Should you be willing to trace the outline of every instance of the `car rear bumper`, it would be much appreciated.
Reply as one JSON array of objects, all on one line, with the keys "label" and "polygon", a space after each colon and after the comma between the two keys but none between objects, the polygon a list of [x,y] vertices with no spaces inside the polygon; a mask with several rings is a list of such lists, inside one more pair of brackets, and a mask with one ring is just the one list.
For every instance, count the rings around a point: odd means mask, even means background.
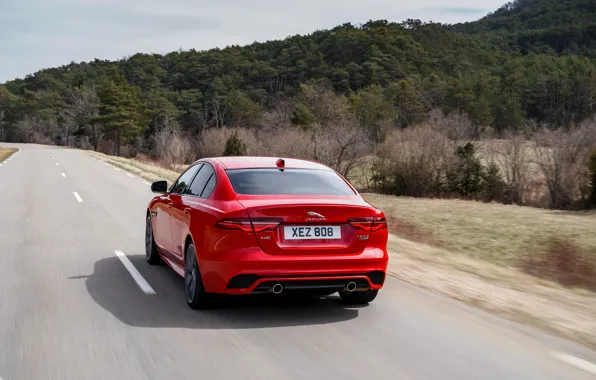
[{"label": "car rear bumper", "polygon": [[355,282],[358,290],[381,289],[384,283],[388,260],[387,250],[376,248],[367,248],[362,253],[355,255],[296,256],[276,255],[269,255],[258,249],[247,252],[232,252],[223,254],[219,261],[205,260],[198,260],[205,288],[208,292],[232,294],[247,294],[271,292],[274,284],[282,284],[285,290],[289,291],[310,290],[333,291],[341,290],[350,282]]}]

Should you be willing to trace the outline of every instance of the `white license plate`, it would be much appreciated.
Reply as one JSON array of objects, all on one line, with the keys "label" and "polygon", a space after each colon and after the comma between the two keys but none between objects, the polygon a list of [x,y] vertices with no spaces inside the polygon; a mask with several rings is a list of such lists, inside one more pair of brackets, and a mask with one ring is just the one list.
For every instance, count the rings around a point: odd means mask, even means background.
[{"label": "white license plate", "polygon": [[285,240],[305,240],[328,239],[341,239],[341,226],[284,226],[284,236]]}]

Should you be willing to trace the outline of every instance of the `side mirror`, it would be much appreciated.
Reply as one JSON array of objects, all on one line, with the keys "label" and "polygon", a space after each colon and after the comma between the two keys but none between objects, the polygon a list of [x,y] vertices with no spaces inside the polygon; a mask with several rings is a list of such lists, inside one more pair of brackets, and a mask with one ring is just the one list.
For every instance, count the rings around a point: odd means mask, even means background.
[{"label": "side mirror", "polygon": [[162,194],[167,192],[167,181],[163,180],[161,181],[157,181],[152,183],[151,186],[151,191],[154,193],[158,193]]}]

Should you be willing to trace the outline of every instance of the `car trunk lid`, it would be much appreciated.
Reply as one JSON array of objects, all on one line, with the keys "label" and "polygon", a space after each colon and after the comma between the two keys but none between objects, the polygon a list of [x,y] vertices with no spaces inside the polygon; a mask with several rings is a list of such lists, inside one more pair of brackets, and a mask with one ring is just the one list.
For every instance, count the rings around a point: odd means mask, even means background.
[{"label": "car trunk lid", "polygon": [[371,228],[376,211],[359,197],[282,196],[255,197],[242,195],[237,199],[247,210],[250,219],[258,242],[264,252],[274,255],[322,255],[355,254],[360,253],[365,247],[371,232]]}]

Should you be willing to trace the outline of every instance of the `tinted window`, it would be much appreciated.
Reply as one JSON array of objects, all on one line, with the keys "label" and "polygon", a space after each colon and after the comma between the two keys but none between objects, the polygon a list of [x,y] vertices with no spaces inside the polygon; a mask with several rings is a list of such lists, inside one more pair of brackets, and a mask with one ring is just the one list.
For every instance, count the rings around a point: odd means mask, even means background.
[{"label": "tinted window", "polygon": [[350,196],[355,194],[342,178],[332,171],[297,169],[287,169],[283,171],[276,169],[235,169],[226,171],[233,187],[236,193],[250,195],[329,195]]},{"label": "tinted window", "polygon": [[188,192],[186,193],[197,196],[201,196],[205,189],[206,185],[212,176],[214,176],[214,172],[213,168],[209,165],[205,164],[196,176],[192,183]]},{"label": "tinted window", "polygon": [[170,193],[181,193],[185,190],[192,180],[192,179],[197,172],[201,165],[195,165],[182,174],[176,182],[172,187]]},{"label": "tinted window", "polygon": [[216,184],[216,180],[215,173],[213,173],[207,183],[201,195],[202,198],[207,198],[210,196],[214,189]]}]

